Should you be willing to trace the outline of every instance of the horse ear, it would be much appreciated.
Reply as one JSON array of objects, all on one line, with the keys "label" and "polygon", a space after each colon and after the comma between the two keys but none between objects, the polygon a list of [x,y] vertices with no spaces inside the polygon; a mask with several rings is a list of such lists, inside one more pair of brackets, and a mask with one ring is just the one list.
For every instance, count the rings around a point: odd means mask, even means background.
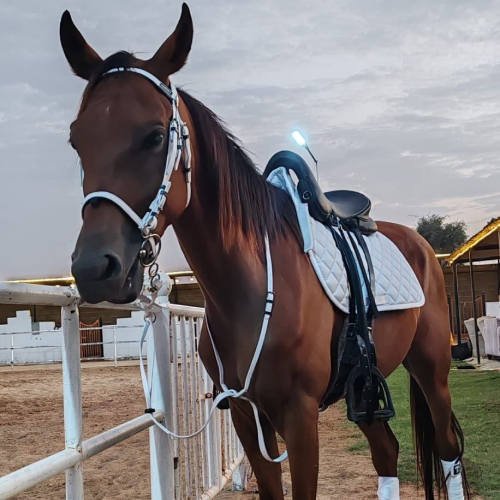
[{"label": "horse ear", "polygon": [[60,24],[60,39],[63,50],[67,60],[73,71],[76,75],[88,81],[97,67],[103,60],[86,41],[80,32],[73,23],[70,13],[66,10],[62,16]]},{"label": "horse ear", "polygon": [[165,83],[169,76],[180,70],[185,64],[191,48],[193,37],[193,24],[191,14],[189,8],[185,2],[182,6],[182,12],[178,23],[174,31],[162,45],[151,59],[147,60],[145,65],[147,70],[149,71]]}]

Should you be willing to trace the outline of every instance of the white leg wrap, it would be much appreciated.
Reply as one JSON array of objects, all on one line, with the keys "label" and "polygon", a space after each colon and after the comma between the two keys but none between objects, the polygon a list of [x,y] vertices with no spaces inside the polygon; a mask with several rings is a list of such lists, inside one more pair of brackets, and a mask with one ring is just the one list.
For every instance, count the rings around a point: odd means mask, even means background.
[{"label": "white leg wrap", "polygon": [[378,480],[379,485],[378,488],[378,496],[379,500],[400,500],[399,485],[399,479],[396,477],[379,477]]},{"label": "white leg wrap", "polygon": [[461,462],[459,458],[455,460],[451,461],[447,461],[441,460],[446,480],[446,484],[448,495],[449,500],[464,500],[464,494],[462,480],[462,467]]}]

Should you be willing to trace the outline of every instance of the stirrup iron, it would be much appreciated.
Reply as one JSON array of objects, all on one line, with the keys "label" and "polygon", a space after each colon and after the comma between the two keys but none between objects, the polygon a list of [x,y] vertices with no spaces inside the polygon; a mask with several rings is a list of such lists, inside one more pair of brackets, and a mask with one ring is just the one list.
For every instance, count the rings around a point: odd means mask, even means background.
[{"label": "stirrup iron", "polygon": [[[370,424],[373,420],[387,421],[395,416],[395,410],[390,392],[386,381],[379,369],[373,365],[371,368],[371,383],[369,387],[366,383],[365,373],[361,366],[357,365],[352,371],[346,383],[347,388],[346,392],[347,414],[348,420],[357,423],[366,423]],[[372,394],[376,394],[375,398]]]}]

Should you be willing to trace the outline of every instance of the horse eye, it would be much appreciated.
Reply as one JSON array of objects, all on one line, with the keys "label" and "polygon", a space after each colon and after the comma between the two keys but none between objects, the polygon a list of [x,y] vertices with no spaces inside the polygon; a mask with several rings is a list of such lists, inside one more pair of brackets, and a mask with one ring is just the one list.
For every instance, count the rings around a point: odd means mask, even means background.
[{"label": "horse eye", "polygon": [[164,139],[165,135],[162,131],[156,131],[152,133],[146,138],[144,145],[146,149],[152,149],[157,147],[161,145]]}]

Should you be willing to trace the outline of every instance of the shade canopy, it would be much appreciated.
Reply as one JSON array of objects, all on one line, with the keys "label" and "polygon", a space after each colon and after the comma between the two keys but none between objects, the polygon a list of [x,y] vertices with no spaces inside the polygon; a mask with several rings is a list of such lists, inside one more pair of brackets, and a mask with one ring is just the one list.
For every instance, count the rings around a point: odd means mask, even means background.
[{"label": "shade canopy", "polygon": [[500,233],[500,217],[493,220],[489,223],[480,231],[473,236],[446,259],[449,264],[469,262],[469,254],[470,252],[472,261],[482,261],[495,260],[500,258],[499,241]]}]

